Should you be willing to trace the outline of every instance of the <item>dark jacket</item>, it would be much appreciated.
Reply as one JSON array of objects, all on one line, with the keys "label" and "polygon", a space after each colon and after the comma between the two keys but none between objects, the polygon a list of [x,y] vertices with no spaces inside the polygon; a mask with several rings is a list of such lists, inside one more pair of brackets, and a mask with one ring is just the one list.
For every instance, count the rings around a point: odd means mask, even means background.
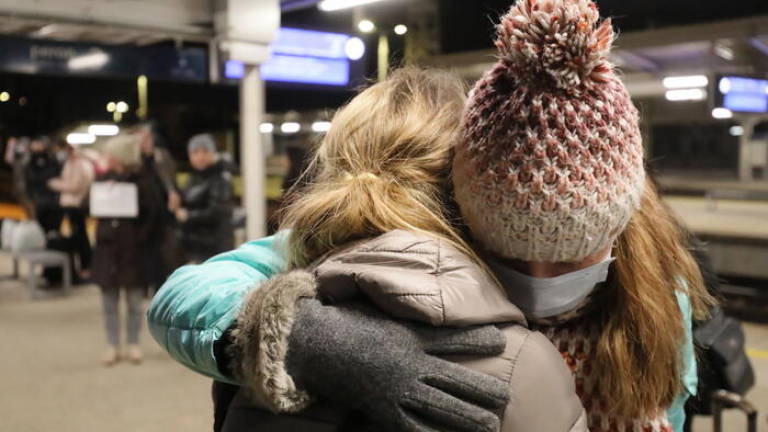
[{"label": "dark jacket", "polygon": [[145,204],[153,218],[146,228],[145,250],[142,255],[141,265],[148,286],[159,287],[174,269],[182,265],[181,253],[176,234],[176,223],[175,218],[168,208],[169,194],[176,189],[175,182],[175,163],[170,155],[165,149],[156,148],[150,156],[143,155],[141,168],[139,173],[146,185]]},{"label": "dark jacket", "polygon": [[54,157],[47,152],[32,153],[24,168],[24,172],[25,190],[30,200],[38,211],[40,210],[57,208],[59,204],[59,194],[48,187],[48,181],[59,176],[61,171],[61,167]]},{"label": "dark jacket", "polygon": [[222,164],[218,163],[202,171],[193,171],[188,184],[182,192],[183,205],[188,213],[188,218],[182,225],[184,249],[189,259],[201,261],[233,248],[233,230],[232,223],[233,201],[233,193],[230,173],[224,169]]},{"label": "dark jacket", "polygon": [[151,180],[139,172],[121,175],[109,173],[97,179],[97,181],[107,181],[128,182],[136,184],[138,189],[139,215],[135,218],[97,218],[96,243],[92,268],[92,280],[103,289],[116,289],[122,287],[134,289],[144,289],[148,283],[141,258],[147,249],[146,245],[150,234],[150,228],[157,223],[158,216],[156,210],[153,206],[148,205],[147,197],[151,192]]}]

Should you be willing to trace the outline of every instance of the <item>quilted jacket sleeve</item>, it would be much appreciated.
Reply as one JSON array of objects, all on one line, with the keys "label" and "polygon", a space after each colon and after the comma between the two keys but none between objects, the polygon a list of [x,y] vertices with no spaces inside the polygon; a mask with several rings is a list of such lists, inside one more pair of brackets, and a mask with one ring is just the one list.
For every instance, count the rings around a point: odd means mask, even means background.
[{"label": "quilted jacket sleeve", "polygon": [[235,250],[221,254],[200,265],[189,265],[176,270],[156,294],[147,311],[148,326],[153,338],[177,361],[199,373],[217,380],[237,384],[219,370],[214,352],[214,344],[233,323],[247,293],[259,286],[261,282],[282,271],[285,264],[279,249],[283,232],[278,235],[249,242]]}]

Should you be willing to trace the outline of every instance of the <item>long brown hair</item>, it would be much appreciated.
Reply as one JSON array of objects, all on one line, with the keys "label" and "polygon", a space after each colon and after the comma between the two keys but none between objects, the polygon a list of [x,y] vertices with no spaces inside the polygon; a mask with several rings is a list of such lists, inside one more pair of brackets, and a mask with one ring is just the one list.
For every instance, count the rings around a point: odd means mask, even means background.
[{"label": "long brown hair", "polygon": [[616,257],[613,289],[602,303],[602,326],[593,367],[600,371],[598,390],[603,400],[609,401],[608,411],[626,417],[656,414],[660,408],[669,406],[682,390],[681,346],[685,330],[675,291],[680,290],[686,293],[690,299],[695,318],[704,318],[715,301],[707,291],[698,265],[687,248],[691,243],[688,232],[682,229],[662,202],[653,184],[647,181],[640,207],[618,239],[615,253]]},{"label": "long brown hair", "polygon": [[458,78],[447,72],[406,67],[395,72],[387,79],[364,90],[337,113],[309,168],[310,183],[294,192],[282,215],[281,228],[291,229],[288,244],[289,263],[296,267],[305,266],[329,252],[351,241],[375,236],[396,229],[416,231],[444,239],[472,257],[476,257],[450,222],[445,204],[449,195],[449,169],[459,131],[459,121],[465,98],[465,86]]}]

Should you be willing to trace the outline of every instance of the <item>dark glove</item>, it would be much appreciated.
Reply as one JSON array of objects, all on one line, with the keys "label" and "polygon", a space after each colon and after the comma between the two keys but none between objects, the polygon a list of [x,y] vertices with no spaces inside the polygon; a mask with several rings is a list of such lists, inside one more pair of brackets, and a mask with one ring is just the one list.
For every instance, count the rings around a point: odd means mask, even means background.
[{"label": "dark glove", "polygon": [[440,355],[458,355],[487,356],[501,354],[505,347],[505,340],[500,330],[493,326],[460,329],[435,327],[392,320],[369,306],[358,304],[324,306],[316,299],[300,299],[297,304],[295,320],[288,340],[287,371],[299,387],[311,394],[363,412],[373,421],[392,431],[434,432],[439,430],[496,432],[501,424],[497,413],[508,403],[509,389],[503,381],[436,357]]}]

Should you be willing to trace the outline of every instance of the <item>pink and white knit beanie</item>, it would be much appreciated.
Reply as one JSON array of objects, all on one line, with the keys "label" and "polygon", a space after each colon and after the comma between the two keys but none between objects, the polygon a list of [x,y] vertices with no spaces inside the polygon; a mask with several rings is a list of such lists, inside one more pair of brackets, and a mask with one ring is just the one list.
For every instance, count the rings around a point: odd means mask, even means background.
[{"label": "pink and white knit beanie", "polygon": [[638,112],[608,58],[614,36],[610,19],[601,22],[596,5],[590,0],[520,0],[502,19],[498,27],[499,60],[473,88],[465,113],[462,141],[458,147],[453,176],[456,198],[466,223],[481,245],[504,257],[529,261],[568,262],[578,261],[611,244],[623,230],[638,207],[645,180],[642,140],[638,124]]}]

